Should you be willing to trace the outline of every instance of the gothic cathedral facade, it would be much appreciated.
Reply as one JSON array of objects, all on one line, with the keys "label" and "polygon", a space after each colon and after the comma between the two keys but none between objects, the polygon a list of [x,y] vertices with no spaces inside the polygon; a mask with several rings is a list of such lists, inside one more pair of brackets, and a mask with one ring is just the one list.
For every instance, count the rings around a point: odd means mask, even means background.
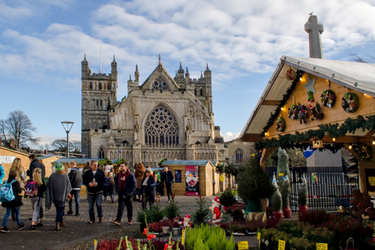
[{"label": "gothic cathedral facade", "polygon": [[207,65],[206,69],[201,75],[199,79],[191,79],[187,67],[185,72],[181,65],[173,79],[163,66],[159,55],[159,62],[156,68],[141,85],[139,81],[139,74],[137,65],[135,71],[134,80],[128,80],[128,96],[117,102],[117,63],[114,56],[111,66],[111,74],[92,73],[85,55],[81,64],[82,68],[82,148],[83,154],[90,158],[105,158],[116,159],[123,158],[131,165],[141,161],[152,167],[156,167],[162,159],[226,161],[227,150],[224,146],[224,141],[220,134],[220,127],[214,125],[214,114],[212,108],[212,74]]}]

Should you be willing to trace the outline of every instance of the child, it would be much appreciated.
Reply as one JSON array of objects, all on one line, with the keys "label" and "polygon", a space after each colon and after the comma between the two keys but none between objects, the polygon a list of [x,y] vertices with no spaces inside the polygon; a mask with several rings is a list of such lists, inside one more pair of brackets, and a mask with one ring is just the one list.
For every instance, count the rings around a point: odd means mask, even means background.
[{"label": "child", "polygon": [[46,190],[46,186],[44,181],[41,176],[42,172],[40,168],[35,168],[33,172],[33,176],[31,177],[29,181],[35,181],[36,183],[37,188],[38,192],[36,196],[32,197],[31,196],[31,201],[33,209],[33,215],[31,225],[31,229],[36,231],[36,227],[42,226],[41,220],[40,217],[40,207],[42,207],[43,197],[43,195]]},{"label": "child", "polygon": [[145,171],[145,177],[142,179],[140,191],[142,195],[142,208],[145,209],[147,205],[147,202],[149,202],[150,209],[151,207],[151,206],[154,202],[154,194],[155,178],[152,176],[153,172],[150,168],[146,168]]},{"label": "child", "polygon": [[7,227],[7,222],[11,212],[12,207],[15,211],[15,215],[18,227],[18,230],[22,230],[26,227],[25,226],[21,221],[19,212],[20,208],[23,204],[21,198],[19,194],[22,193],[22,188],[21,190],[20,184],[17,180],[17,171],[12,169],[9,173],[9,177],[8,178],[7,183],[11,183],[14,179],[15,180],[12,184],[13,194],[15,197],[15,199],[9,202],[2,202],[2,206],[7,208],[6,209],[6,213],[5,213],[0,231],[4,233],[8,233],[10,232]]},{"label": "child", "polygon": [[112,202],[113,203],[114,203],[115,193],[115,187],[114,178],[112,177],[111,176],[110,181],[108,188],[108,193],[111,198]]}]

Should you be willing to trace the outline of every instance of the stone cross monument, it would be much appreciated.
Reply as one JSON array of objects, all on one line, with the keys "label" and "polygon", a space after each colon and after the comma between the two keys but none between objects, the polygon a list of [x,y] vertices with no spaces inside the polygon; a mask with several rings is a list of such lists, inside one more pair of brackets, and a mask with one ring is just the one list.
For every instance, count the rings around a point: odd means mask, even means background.
[{"label": "stone cross monument", "polygon": [[310,15],[308,22],[305,23],[305,31],[310,34],[309,35],[309,44],[310,58],[318,58],[323,59],[323,54],[321,40],[320,34],[323,33],[324,29],[322,24],[320,23],[319,22],[317,16],[313,15]]}]

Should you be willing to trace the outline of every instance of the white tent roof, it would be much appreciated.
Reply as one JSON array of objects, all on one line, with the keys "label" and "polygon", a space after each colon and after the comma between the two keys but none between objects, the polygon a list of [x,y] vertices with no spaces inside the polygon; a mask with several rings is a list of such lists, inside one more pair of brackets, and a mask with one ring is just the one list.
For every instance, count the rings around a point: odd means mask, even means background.
[{"label": "white tent roof", "polygon": [[312,58],[306,58],[282,56],[278,65],[270,79],[261,97],[246,124],[239,137],[240,139],[244,138],[245,134],[256,135],[260,135],[266,125],[271,113],[275,112],[278,105],[278,103],[273,102],[276,100],[281,101],[288,88],[292,85],[292,82],[286,79],[285,75],[290,66],[308,73],[328,80],[349,88],[369,95],[375,98],[375,64],[362,63],[345,61],[340,61]]}]

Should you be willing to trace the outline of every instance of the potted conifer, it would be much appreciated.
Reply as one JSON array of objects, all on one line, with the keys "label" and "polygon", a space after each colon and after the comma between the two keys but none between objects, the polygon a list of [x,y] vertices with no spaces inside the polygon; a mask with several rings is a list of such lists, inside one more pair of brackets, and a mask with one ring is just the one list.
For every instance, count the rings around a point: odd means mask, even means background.
[{"label": "potted conifer", "polygon": [[289,209],[290,202],[291,188],[289,180],[290,173],[288,164],[289,160],[288,156],[285,150],[279,147],[278,152],[277,177],[280,185],[280,192],[282,197],[282,201],[283,213],[285,218],[291,218],[292,212],[290,208]]},{"label": "potted conifer", "polygon": [[236,201],[235,197],[230,188],[228,188],[220,195],[219,200],[220,198],[220,204],[224,206],[224,211],[227,212],[229,206],[230,206],[236,203]]},{"label": "potted conifer", "polygon": [[272,194],[270,201],[271,201],[271,207],[274,213],[273,214],[277,224],[282,217],[282,211],[281,213],[282,205],[282,196],[279,190],[279,187],[278,187],[276,178],[274,173],[273,181],[272,183],[275,188],[276,191]]},{"label": "potted conifer", "polygon": [[308,202],[308,188],[307,181],[304,174],[302,181],[303,182],[301,187],[299,188],[298,193],[298,200],[299,210],[301,213],[305,213],[307,211],[308,207],[307,208]]}]

